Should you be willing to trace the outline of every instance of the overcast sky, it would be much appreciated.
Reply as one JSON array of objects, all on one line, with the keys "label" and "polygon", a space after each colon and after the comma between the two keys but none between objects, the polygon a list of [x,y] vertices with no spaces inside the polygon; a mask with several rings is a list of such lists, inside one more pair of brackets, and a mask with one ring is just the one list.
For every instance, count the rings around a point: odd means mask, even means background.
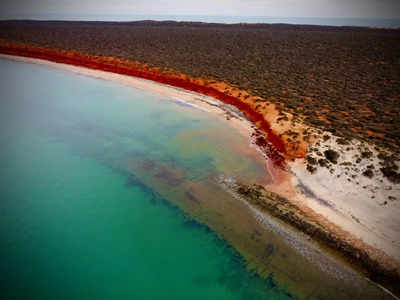
[{"label": "overcast sky", "polygon": [[120,14],[147,15],[151,14],[180,15],[213,15],[236,16],[258,16],[291,17],[358,17],[395,18],[400,17],[400,0],[192,0],[74,0],[0,0],[0,10],[1,14],[25,15],[54,13],[52,14]]}]

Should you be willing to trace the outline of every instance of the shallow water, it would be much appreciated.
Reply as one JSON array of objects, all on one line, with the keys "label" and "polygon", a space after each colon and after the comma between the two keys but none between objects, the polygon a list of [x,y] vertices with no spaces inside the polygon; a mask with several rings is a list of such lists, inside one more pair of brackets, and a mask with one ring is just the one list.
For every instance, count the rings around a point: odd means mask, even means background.
[{"label": "shallow water", "polygon": [[[292,297],[329,298],[347,298],[353,293],[364,300],[377,291],[361,282],[357,288],[338,283],[293,249],[275,232],[262,229],[245,205],[224,191],[215,181],[221,175],[251,182],[263,181],[266,170],[255,154],[249,156],[248,140],[211,114],[169,101],[162,96],[116,83],[88,77],[57,69],[0,59],[0,214],[0,281],[5,299],[288,299]],[[233,245],[251,262],[247,266],[244,260],[229,244]],[[258,265],[264,270],[257,269],[266,279],[261,278],[253,272]]]}]

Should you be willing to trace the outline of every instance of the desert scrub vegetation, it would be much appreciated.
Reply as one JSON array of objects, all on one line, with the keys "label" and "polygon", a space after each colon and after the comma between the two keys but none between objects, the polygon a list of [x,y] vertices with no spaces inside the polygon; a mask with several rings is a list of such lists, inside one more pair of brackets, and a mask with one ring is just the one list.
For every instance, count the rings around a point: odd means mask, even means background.
[{"label": "desert scrub vegetation", "polygon": [[345,138],[341,142],[346,143],[346,139],[355,138],[400,152],[400,47],[399,30],[375,29],[351,27],[339,27],[294,25],[242,24],[230,25],[189,22],[158,22],[152,21],[124,22],[0,21],[0,39],[31,44],[55,49],[74,50],[84,54],[115,57],[132,60],[186,74],[195,77],[202,77],[225,82],[276,104],[282,109],[304,118],[305,122]]},{"label": "desert scrub vegetation", "polygon": [[327,149],[329,150],[324,151],[324,154],[327,160],[329,160],[331,163],[336,164],[337,164],[337,160],[339,157],[340,156],[339,153],[331,149]]}]

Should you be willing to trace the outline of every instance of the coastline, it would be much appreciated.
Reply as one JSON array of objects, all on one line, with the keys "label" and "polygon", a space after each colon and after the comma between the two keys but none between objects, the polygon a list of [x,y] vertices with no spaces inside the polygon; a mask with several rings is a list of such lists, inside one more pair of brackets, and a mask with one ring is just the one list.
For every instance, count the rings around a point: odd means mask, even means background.
[{"label": "coastline", "polygon": [[[255,156],[260,163],[265,163],[266,153],[260,150],[254,139],[255,128],[253,124],[242,112],[232,105],[228,105],[214,98],[201,94],[170,85],[163,84],[153,81],[137,77],[110,72],[79,66],[55,62],[37,58],[12,55],[2,54],[0,49],[0,58],[10,59],[18,62],[22,62],[48,66],[64,70],[78,74],[106,80],[116,81],[123,84],[136,88],[141,89],[167,97],[169,101],[174,102],[178,105],[189,106],[195,109],[211,113],[219,119],[224,121],[236,131],[248,140],[248,146],[256,149],[258,151],[249,154]],[[274,179],[275,175],[278,171],[272,162],[266,166]],[[270,176],[266,176],[264,183],[270,181]]]},{"label": "coastline", "polygon": [[[232,95],[222,95],[216,90],[205,85],[202,89],[196,82],[185,87],[184,80],[173,76],[167,80],[164,78],[155,76],[156,70],[139,70],[133,74],[128,73],[128,68],[123,67],[115,73],[113,69],[118,62],[102,62],[92,62],[89,58],[87,63],[79,64],[79,59],[84,59],[83,56],[76,57],[77,54],[65,57],[63,68],[80,73],[81,71],[69,65],[74,65],[88,68],[84,74],[105,79],[117,80],[126,84],[131,84],[137,87],[154,90],[161,93],[165,93],[174,98],[199,106],[224,118],[230,119],[229,123],[236,128],[243,134],[249,137],[254,134],[253,122],[267,134],[267,140],[272,143],[276,150],[269,148],[264,149],[264,154],[273,160],[277,166],[282,167],[286,170],[286,163],[305,155],[304,151],[307,147],[309,143],[306,143],[299,148],[297,152],[290,150],[274,131],[276,124],[271,124],[257,113],[252,114],[250,105],[238,105],[237,110],[229,110],[226,106],[224,110],[219,103],[215,102],[212,97],[216,98],[225,103],[236,105],[238,103]],[[361,248],[368,257],[372,257],[372,261],[377,264],[380,273],[382,268],[393,270],[390,260],[385,254],[370,248],[359,240],[352,238],[350,232],[346,238],[343,233],[334,228],[328,228],[337,236],[334,238],[341,238],[357,248]],[[266,186],[276,192],[278,192],[289,199],[297,193],[290,184],[292,177],[289,172],[276,168],[270,166],[271,172],[275,173],[275,182]],[[19,53],[14,49],[11,54],[31,57],[33,61],[37,62],[36,58],[48,59],[42,53],[42,57],[38,57],[37,53]],[[258,146],[268,147],[261,134],[252,138]],[[170,85],[167,88],[144,81],[135,77],[153,80],[157,82]],[[181,89],[171,88],[173,85],[207,96],[200,96],[197,94],[186,94],[179,90]],[[313,211],[314,216],[307,216],[312,220],[320,222],[324,217]],[[56,65],[60,65],[62,58],[58,57],[50,57],[50,60],[55,62]],[[5,53],[4,48],[0,48],[0,52]],[[296,207],[301,211],[305,207]],[[277,217],[282,219],[282,215]],[[151,77],[154,76],[156,80]]]},{"label": "coastline", "polygon": [[[0,53],[34,58],[71,65],[118,74],[145,79],[191,91],[217,99],[226,104],[234,106],[240,111],[265,134],[265,138],[273,147],[267,149],[274,153],[268,153],[270,158],[278,165],[283,164],[284,158],[282,155],[292,158],[298,154],[289,152],[283,140],[278,136],[269,123],[262,114],[254,110],[247,102],[243,102],[231,93],[220,92],[220,88],[224,89],[227,87],[221,87],[213,86],[201,79],[197,80],[188,77],[183,74],[171,74],[170,71],[162,72],[157,68],[151,67],[145,64],[123,60],[112,57],[103,57],[84,55],[70,51],[63,51],[38,47],[29,45],[5,42],[0,39]],[[262,144],[266,141],[260,141]]]}]

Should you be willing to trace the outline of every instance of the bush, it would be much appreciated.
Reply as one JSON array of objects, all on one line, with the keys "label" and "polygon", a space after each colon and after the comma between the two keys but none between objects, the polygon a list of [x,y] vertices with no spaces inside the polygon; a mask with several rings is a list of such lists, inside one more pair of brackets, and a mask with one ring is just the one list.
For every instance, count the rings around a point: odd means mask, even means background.
[{"label": "bush", "polygon": [[366,169],[368,170],[365,170],[362,174],[365,176],[369,178],[372,178],[374,175],[373,171],[370,169]]},{"label": "bush", "polygon": [[339,157],[340,156],[339,153],[333,150],[329,149],[329,150],[324,151],[324,154],[327,160],[328,160],[334,164],[337,164],[337,160]]}]

